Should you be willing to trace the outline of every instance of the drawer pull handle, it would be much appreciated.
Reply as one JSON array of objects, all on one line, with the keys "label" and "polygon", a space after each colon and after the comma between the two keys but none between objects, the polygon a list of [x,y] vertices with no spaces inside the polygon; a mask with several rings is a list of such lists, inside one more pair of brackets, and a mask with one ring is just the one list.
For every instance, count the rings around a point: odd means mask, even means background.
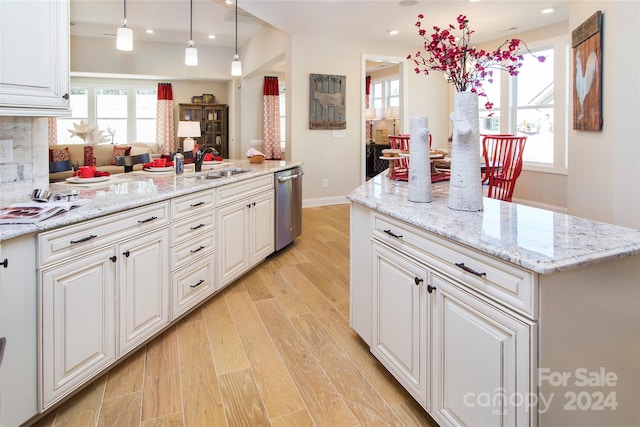
[{"label": "drawer pull handle", "polygon": [[73,240],[69,242],[72,244],[76,244],[88,241],[97,237],[97,235],[92,235],[88,236],[78,240]]},{"label": "drawer pull handle", "polygon": [[470,273],[480,277],[485,277],[487,273],[483,272],[478,272],[469,267],[465,266],[465,264],[463,263],[455,263],[456,266]]},{"label": "drawer pull handle", "polygon": [[206,225],[202,223],[198,225],[190,228],[191,230],[195,230],[205,226]]},{"label": "drawer pull handle", "polygon": [[200,285],[206,281],[203,279],[202,278],[199,282],[193,285],[190,285],[191,288],[195,288],[199,286]]},{"label": "drawer pull handle", "polygon": [[2,261],[1,265],[5,268],[9,267],[8,266],[8,259],[6,258]]},{"label": "drawer pull handle", "polygon": [[205,246],[200,246],[200,247],[194,250],[189,251],[192,253],[195,253],[205,248]]},{"label": "drawer pull handle", "polygon": [[417,286],[421,284],[422,282],[423,284],[423,279],[416,276],[414,279],[415,285]]},{"label": "drawer pull handle", "polygon": [[159,217],[155,216],[153,216],[151,217],[143,220],[139,220],[138,223],[146,223],[157,219]]},{"label": "drawer pull handle", "polygon": [[436,287],[431,285],[428,285],[427,288],[428,293],[431,294],[435,289],[436,291]]},{"label": "drawer pull handle", "polygon": [[128,258],[130,255],[130,251],[128,250],[124,252],[123,251],[123,255]]},{"label": "drawer pull handle", "polygon": [[203,201],[201,201],[194,204],[191,204],[190,207],[197,207],[205,204],[205,202]]},{"label": "drawer pull handle", "polygon": [[394,233],[389,229],[385,230],[382,231],[385,231],[383,232],[395,238],[401,239],[403,237],[402,235],[398,235]]},{"label": "drawer pull handle", "polygon": [[117,257],[115,255],[109,258],[114,264],[117,260]]}]

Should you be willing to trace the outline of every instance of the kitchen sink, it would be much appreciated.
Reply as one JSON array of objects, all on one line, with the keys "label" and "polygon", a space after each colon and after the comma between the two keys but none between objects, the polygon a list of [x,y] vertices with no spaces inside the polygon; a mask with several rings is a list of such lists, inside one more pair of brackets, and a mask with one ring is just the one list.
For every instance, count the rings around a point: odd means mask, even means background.
[{"label": "kitchen sink", "polygon": [[232,176],[244,173],[250,172],[254,169],[248,168],[227,168],[229,169],[224,169],[209,171],[205,174],[199,176],[198,178],[203,180],[206,179],[218,179]]}]

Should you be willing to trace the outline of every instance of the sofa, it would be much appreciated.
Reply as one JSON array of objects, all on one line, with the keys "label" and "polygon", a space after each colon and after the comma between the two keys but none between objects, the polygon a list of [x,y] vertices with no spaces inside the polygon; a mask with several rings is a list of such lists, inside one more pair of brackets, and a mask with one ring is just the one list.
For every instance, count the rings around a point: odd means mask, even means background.
[{"label": "sofa", "polygon": [[[161,157],[159,144],[155,143],[133,143],[125,145],[120,145],[102,144],[91,146],[93,150],[93,156],[95,159],[96,170],[113,174],[124,173],[124,166],[117,166],[115,163],[115,156],[133,156],[145,153],[149,155],[149,161],[154,158]],[[61,144],[61,145],[49,145],[49,182],[61,181],[74,175],[73,165],[76,163],[80,166],[84,166],[85,152],[85,144]],[[143,164],[137,164],[133,166],[133,171],[142,169]]]}]

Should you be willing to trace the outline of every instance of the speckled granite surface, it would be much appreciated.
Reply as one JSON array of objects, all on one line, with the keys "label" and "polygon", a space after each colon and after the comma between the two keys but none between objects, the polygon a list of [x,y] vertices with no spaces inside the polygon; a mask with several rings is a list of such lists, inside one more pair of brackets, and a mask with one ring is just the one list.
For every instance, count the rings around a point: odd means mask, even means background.
[{"label": "speckled granite surface", "polygon": [[[50,184],[49,189],[55,193],[67,193],[72,190],[78,190],[82,199],[91,199],[91,203],[71,210],[64,214],[53,217],[35,224],[26,224],[16,225],[6,224],[0,225],[0,241],[36,232],[44,231],[141,206],[206,189],[212,188],[298,166],[301,162],[266,161],[261,164],[251,164],[245,160],[226,162],[220,165],[212,166],[207,170],[203,166],[203,172],[197,173],[186,171],[181,175],[176,175],[172,172],[149,172],[141,171],[124,174],[112,175],[108,181],[90,184],[71,184],[66,182]],[[250,168],[252,171],[225,178],[209,180],[199,179],[209,171],[229,168]],[[25,196],[22,200],[12,200],[11,203],[31,200]]]},{"label": "speckled granite surface", "polygon": [[447,195],[448,183],[442,182],[433,184],[433,201],[429,203],[414,203],[407,200],[408,183],[389,180],[384,174],[380,174],[349,194],[347,198],[352,201],[411,224],[438,235],[541,274],[547,274],[622,257],[640,254],[640,231],[536,208],[484,198],[484,210],[479,212],[465,212],[453,210],[447,207]]}]

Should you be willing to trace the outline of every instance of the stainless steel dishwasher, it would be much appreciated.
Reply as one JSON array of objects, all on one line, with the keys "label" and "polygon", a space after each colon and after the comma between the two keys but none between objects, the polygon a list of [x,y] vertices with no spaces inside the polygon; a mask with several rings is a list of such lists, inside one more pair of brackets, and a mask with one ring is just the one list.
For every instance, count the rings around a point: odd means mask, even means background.
[{"label": "stainless steel dishwasher", "polygon": [[301,167],[295,167],[281,171],[275,173],[275,220],[276,224],[275,229],[275,250],[277,251],[283,248],[300,236],[302,229],[302,178],[303,172]]}]

